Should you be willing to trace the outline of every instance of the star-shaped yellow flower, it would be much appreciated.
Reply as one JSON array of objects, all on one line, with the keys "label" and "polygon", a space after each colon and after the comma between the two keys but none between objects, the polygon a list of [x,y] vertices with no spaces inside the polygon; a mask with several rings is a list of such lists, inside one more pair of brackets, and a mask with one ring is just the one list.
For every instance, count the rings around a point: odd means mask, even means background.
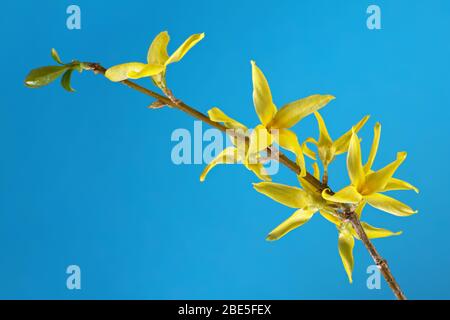
[{"label": "star-shaped yellow flower", "polygon": [[262,180],[270,181],[271,179],[260,160],[258,145],[262,145],[261,141],[266,141],[264,144],[267,148],[269,137],[257,136],[259,132],[258,130],[253,130],[251,134],[250,131],[246,126],[239,122],[228,116],[218,108],[213,108],[208,111],[209,116],[213,121],[223,123],[229,134],[233,146],[227,147],[212,160],[204,169],[200,177],[200,181],[204,181],[207,175],[212,168],[219,164],[225,164],[242,163],[249,170],[255,173],[256,176]]},{"label": "star-shaped yellow flower", "polygon": [[319,112],[315,112],[315,117],[316,117],[319,129],[319,137],[318,141],[313,138],[307,138],[303,144],[303,152],[309,157],[314,160],[316,159],[316,153],[307,147],[307,142],[316,145],[319,158],[322,163],[324,171],[324,183],[326,184],[328,180],[328,165],[334,160],[336,156],[347,152],[352,134],[352,130],[358,132],[362,128],[369,118],[368,114],[362,119],[351,129],[344,134],[339,138],[333,141],[328,132],[325,122]]},{"label": "star-shaped yellow flower", "polygon": [[[339,234],[338,239],[338,249],[342,262],[350,283],[352,282],[352,274],[354,263],[353,253],[354,243],[354,238],[360,240],[353,227],[350,222],[341,220],[336,216],[322,210],[321,215],[331,222],[336,225]],[[399,235],[403,232],[397,232],[393,232],[389,230],[381,228],[376,228],[365,222],[360,222],[368,238],[373,239]],[[357,215],[360,216],[364,206],[363,202],[356,210]]]},{"label": "star-shaped yellow flower", "polygon": [[[301,176],[306,175],[305,161],[302,148],[295,133],[289,129],[305,117],[318,110],[335,98],[331,95],[314,95],[286,104],[279,111],[273,102],[271,91],[266,78],[254,61],[251,61],[252,69],[253,93],[253,98],[255,110],[261,122],[252,132],[249,145],[245,152],[247,161],[252,162],[256,162],[252,157],[258,157],[260,151],[264,150],[274,142],[278,143],[281,147],[292,152],[296,155],[296,161],[301,170]],[[232,128],[236,127],[236,123],[238,123],[237,127],[247,132],[247,128],[234,120],[225,115],[223,111],[218,108],[213,108],[208,113],[210,119],[216,122],[222,122]],[[214,161],[214,165],[220,163],[230,163],[223,160],[223,155],[221,153]],[[228,149],[225,153],[231,153],[233,149]]]},{"label": "star-shaped yellow flower", "polygon": [[[282,184],[269,182],[262,182],[253,184],[255,190],[280,203],[291,208],[297,209],[290,217],[269,233],[267,240],[272,241],[280,239],[289,232],[299,227],[309,221],[315,213],[319,212],[322,214],[327,211],[329,216],[333,216],[333,203],[329,202],[322,198],[320,193],[318,193],[315,187],[306,180],[300,176],[297,177],[302,188],[294,187]],[[320,179],[320,174],[318,165],[314,162],[313,166],[314,170],[314,176],[318,179]]]},{"label": "star-shaped yellow flower", "polygon": [[325,201],[319,197],[315,197],[313,193],[309,193],[305,187],[305,182],[303,179],[302,184],[304,189],[271,182],[265,182],[255,183],[254,187],[257,191],[282,204],[296,210],[291,216],[270,232],[266,239],[270,241],[278,240],[291,231],[301,226],[310,220],[314,214],[323,209],[326,205]]},{"label": "star-shaped yellow flower", "polygon": [[[280,203],[286,206],[297,209],[291,216],[269,233],[267,240],[271,241],[280,239],[289,232],[301,226],[310,220],[314,214],[318,212],[329,221],[336,225],[339,232],[338,244],[338,248],[340,256],[350,282],[352,282],[352,272],[354,263],[353,256],[354,238],[359,239],[355,231],[350,222],[343,220],[334,214],[333,203],[323,199],[313,186],[308,183],[305,179],[299,177],[300,183],[303,189],[298,188],[276,183],[266,182],[262,182],[254,184],[254,188],[259,192]],[[382,238],[401,234],[401,232],[394,232],[384,229],[374,227],[365,222],[360,222],[369,239]],[[320,173],[316,162],[314,164],[314,176],[320,180]],[[365,203],[361,203],[356,210],[357,215],[360,216]]]},{"label": "star-shaped yellow flower", "polygon": [[336,97],[329,95],[313,95],[287,104],[278,110],[272,99],[271,91],[266,78],[263,73],[258,67],[254,61],[251,61],[252,67],[253,91],[253,99],[256,112],[261,122],[259,129],[269,136],[275,131],[275,141],[283,148],[292,152],[296,155],[296,161],[301,169],[301,176],[306,175],[305,162],[302,149],[295,133],[288,129],[296,124],[302,119],[323,107]]},{"label": "star-shaped yellow flower", "polygon": [[322,196],[327,200],[342,203],[360,204],[362,202],[366,202],[376,208],[397,216],[408,216],[417,212],[401,202],[381,193],[390,190],[413,190],[418,192],[417,188],[406,182],[392,177],[397,169],[406,158],[406,152],[398,152],[396,160],[378,171],[372,171],[371,169],[378,147],[381,129],[381,125],[377,123],[374,129],[374,137],[371,149],[367,163],[363,166],[361,156],[360,142],[356,133],[353,133],[350,142],[347,159],[347,166],[351,184],[344,188],[334,194],[330,194],[327,189],[322,192]]},{"label": "star-shaped yellow flower", "polygon": [[147,63],[131,62],[117,65],[110,68],[106,71],[105,76],[112,81],[116,82],[128,79],[137,79],[145,77],[152,77],[152,79],[157,86],[163,90],[167,90],[165,77],[166,69],[169,64],[180,61],[187,52],[197,43],[204,38],[204,33],[191,35],[176,51],[169,56],[167,52],[167,47],[170,40],[169,33],[165,31],[158,34],[154,39],[149,48],[147,56]]}]

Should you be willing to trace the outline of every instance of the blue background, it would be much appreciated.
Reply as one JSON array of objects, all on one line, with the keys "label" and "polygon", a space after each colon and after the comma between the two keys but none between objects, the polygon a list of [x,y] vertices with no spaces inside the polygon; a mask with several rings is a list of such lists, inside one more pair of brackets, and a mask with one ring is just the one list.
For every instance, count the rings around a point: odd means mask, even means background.
[{"label": "blue background", "polygon": [[[48,51],[55,46],[64,61],[75,59],[100,62],[106,66],[128,61],[145,61],[148,46],[156,33],[167,29],[172,36],[171,52],[191,33],[206,32],[206,37],[178,64],[169,66],[168,82],[178,97],[203,111],[217,105],[251,127],[258,122],[253,108],[250,59],[255,59],[267,76],[277,106],[314,93],[333,93],[337,98],[322,111],[334,139],[368,113],[372,118],[361,133],[366,158],[375,121],[383,123],[381,146],[374,168],[379,168],[394,159],[397,151],[405,150],[410,154],[396,175],[420,187],[422,193],[396,192],[391,194],[421,211],[416,216],[401,219],[368,207],[364,220],[380,227],[405,231],[400,237],[375,240],[375,244],[387,260],[408,297],[418,299],[450,298],[450,270],[448,192],[449,129],[450,9],[449,1],[374,1],[382,9],[382,30],[368,31],[366,24],[368,1],[126,1],[77,1],[82,11],[82,30],[66,29],[68,1],[27,1],[3,2],[0,24],[2,73],[0,103],[0,298],[99,298],[180,299],[184,298],[289,299],[386,299],[394,298],[383,279],[381,291],[366,289],[366,269],[372,262],[362,243],[356,242],[354,283],[349,285],[337,251],[337,232],[335,227],[317,215],[306,225],[277,242],[265,242],[265,235],[293,211],[255,192],[250,184],[257,179],[241,166],[216,167],[203,185],[198,180],[203,165],[174,165],[171,161],[171,132],[177,128],[193,129],[193,120],[177,110],[147,110],[150,98],[88,72],[74,75],[75,94],[66,93],[57,83],[39,90],[26,89],[22,82],[29,69],[52,63]],[[331,168],[331,185],[336,189],[348,183],[344,157],[340,156]],[[82,290],[66,289],[66,266],[74,264],[82,267]],[[318,135],[314,118],[305,119],[295,129],[301,139]],[[283,167],[275,180],[296,185],[295,177]],[[151,87],[149,79],[141,79],[141,83]]]}]

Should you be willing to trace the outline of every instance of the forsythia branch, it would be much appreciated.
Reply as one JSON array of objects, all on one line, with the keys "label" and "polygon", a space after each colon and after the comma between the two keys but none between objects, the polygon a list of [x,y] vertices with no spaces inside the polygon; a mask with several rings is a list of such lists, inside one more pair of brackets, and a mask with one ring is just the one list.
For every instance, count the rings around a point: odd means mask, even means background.
[{"label": "forsythia branch", "polygon": [[[173,97],[169,98],[141,86],[129,80],[123,80],[121,83],[144,94],[154,98],[164,104],[180,110],[218,129],[223,132],[226,132],[227,128],[220,123],[212,121],[208,116],[189,106],[180,100],[174,101]],[[281,152],[279,150],[279,162],[283,164],[298,175],[299,175],[301,171],[300,167]],[[322,183],[309,173],[307,173],[305,179],[314,186],[320,192],[330,187],[327,185]],[[84,63],[88,69],[100,74],[105,75],[106,69],[97,63]],[[270,147],[266,150],[270,157],[271,151]]]},{"label": "forsythia branch", "polygon": [[[364,244],[374,261],[377,265],[394,294],[400,300],[405,300],[406,298],[390,270],[386,260],[382,258],[367,235],[356,212],[343,203],[342,206],[335,211],[341,220],[350,222],[359,238]],[[219,123],[213,121],[206,115],[191,107],[180,100],[176,99],[169,89],[163,92],[168,96],[164,96],[141,86],[129,80],[123,80],[121,83],[133,89],[156,99],[155,108],[165,105],[178,109],[226,133],[227,128]],[[304,179],[314,187],[320,193],[325,190],[332,190],[326,183],[327,179],[322,182],[308,172]],[[277,151],[279,153],[278,158],[279,162],[283,164],[297,175],[299,175],[301,171],[300,167],[281,152]],[[99,64],[86,62],[82,64],[84,70],[91,70],[95,73],[105,75],[106,69]],[[272,150],[267,148],[267,153],[270,158]],[[333,191],[329,191],[329,195],[333,195]]]}]

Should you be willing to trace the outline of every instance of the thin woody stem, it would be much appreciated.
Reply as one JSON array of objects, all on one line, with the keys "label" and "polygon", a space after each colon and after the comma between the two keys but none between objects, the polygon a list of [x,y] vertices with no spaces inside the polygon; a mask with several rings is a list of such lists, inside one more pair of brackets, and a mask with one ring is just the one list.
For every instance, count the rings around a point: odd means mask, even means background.
[{"label": "thin woody stem", "polygon": [[360,220],[357,215],[354,211],[348,213],[348,219],[352,225],[356,232],[358,236],[364,244],[369,252],[372,258],[377,265],[384,277],[386,281],[398,300],[405,300],[407,299],[393,275],[390,270],[386,260],[382,258],[378,252],[375,247],[369,239],[362,226]]},{"label": "thin woody stem", "polygon": [[[350,221],[354,228],[358,236],[364,244],[386,280],[398,300],[405,300],[406,298],[392,274],[387,264],[386,260],[381,257],[365,232],[357,215],[352,211],[344,211],[344,213],[338,213],[339,217]],[[167,97],[150,90],[128,80],[123,80],[121,83],[137,91],[154,98],[159,101],[158,105],[166,105],[180,110],[214,127],[223,132],[227,132],[227,128],[219,123],[213,121],[206,115],[191,107],[180,100],[176,99],[170,91]],[[299,175],[301,171],[300,167],[281,152],[277,150],[278,156],[278,161],[287,167],[297,175]],[[327,184],[327,179],[323,183],[308,172],[304,178],[317,189],[317,192],[321,192],[326,189],[332,190]],[[91,70],[95,73],[105,74],[106,69],[98,63],[83,63],[85,70]],[[266,150],[268,157],[271,157],[272,151],[269,146]]]},{"label": "thin woody stem", "polygon": [[[212,121],[208,116],[185,104],[184,102],[177,100],[172,96],[169,98],[141,86],[129,80],[125,80],[120,82],[131,88],[154,98],[164,104],[180,110],[226,133],[227,128],[219,123]],[[297,164],[279,151],[279,162],[282,163],[299,176],[301,170]],[[329,187],[321,183],[321,182],[314,178],[314,176],[307,172],[305,178],[310,183],[320,192]],[[95,71],[93,72],[105,75],[106,69],[97,63],[84,63],[85,69]],[[267,152],[270,157],[271,151],[272,150],[268,149]]]},{"label": "thin woody stem", "polygon": [[326,185],[328,184],[328,168],[326,167],[325,166],[322,179],[322,183]]}]

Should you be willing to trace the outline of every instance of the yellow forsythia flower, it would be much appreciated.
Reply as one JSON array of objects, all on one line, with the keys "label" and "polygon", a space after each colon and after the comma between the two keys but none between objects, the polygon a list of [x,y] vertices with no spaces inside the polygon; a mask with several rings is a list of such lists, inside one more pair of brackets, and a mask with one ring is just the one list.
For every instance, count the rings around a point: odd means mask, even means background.
[{"label": "yellow forsythia flower", "polygon": [[297,163],[300,167],[302,176],[306,175],[305,162],[302,149],[295,133],[288,129],[305,117],[320,109],[336,97],[329,95],[314,95],[286,104],[279,111],[273,102],[270,88],[268,82],[263,73],[258,67],[254,61],[251,61],[252,67],[253,91],[253,99],[256,112],[262,124],[256,128],[259,130],[264,131],[270,136],[273,129],[276,129],[278,133],[278,138],[276,142],[283,148],[292,152],[296,155],[296,159]]},{"label": "yellow forsythia flower", "polygon": [[180,61],[187,52],[197,43],[204,38],[204,33],[192,35],[173,53],[169,56],[167,52],[167,47],[170,40],[169,33],[165,31],[158,34],[154,39],[149,48],[147,56],[147,63],[133,62],[126,63],[114,66],[107,70],[105,76],[112,81],[116,82],[125,80],[129,78],[133,79],[137,79],[145,77],[152,77],[152,79],[157,86],[164,90],[166,87],[165,75],[167,66],[172,63]]},{"label": "yellow forsythia flower", "polygon": [[[291,216],[269,233],[267,240],[271,241],[280,239],[289,232],[301,226],[310,220],[313,215],[318,212],[322,214],[327,213],[332,216],[333,209],[330,205],[330,203],[321,197],[320,193],[316,192],[314,187],[303,178],[298,176],[299,181],[303,189],[276,183],[266,182],[255,183],[254,186],[255,190],[280,203],[291,208],[298,209]],[[318,174],[318,168],[317,164],[314,164],[314,170],[315,174]]]},{"label": "yellow forsythia flower", "polygon": [[[321,213],[326,219],[335,224],[339,232],[338,241],[338,249],[342,262],[350,283],[352,282],[352,274],[354,262],[353,254],[354,238],[359,239],[353,227],[350,222],[343,221],[330,213],[323,211]],[[365,222],[360,222],[365,232],[369,239],[383,238],[386,237],[399,235],[403,232],[393,232],[389,230],[380,228],[376,228]],[[360,216],[365,203],[362,203],[356,210],[357,215]]]},{"label": "yellow forsythia flower", "polygon": [[360,142],[356,133],[353,133],[350,142],[347,159],[347,166],[351,184],[332,195],[327,189],[322,192],[322,196],[327,200],[342,203],[348,203],[359,204],[364,201],[376,208],[397,216],[408,216],[417,212],[412,209],[408,206],[397,200],[381,193],[390,190],[413,190],[418,192],[418,189],[406,182],[392,177],[397,169],[406,158],[406,152],[398,152],[396,160],[378,171],[372,171],[371,167],[375,158],[378,147],[381,129],[381,125],[377,123],[374,129],[374,139],[367,163],[363,167],[361,157]]},{"label": "yellow forsythia flower", "polygon": [[352,134],[352,131],[357,132],[362,128],[369,118],[368,114],[362,119],[351,129],[344,134],[339,138],[333,141],[329,134],[325,123],[322,117],[318,112],[314,112],[315,116],[317,120],[319,129],[319,137],[318,141],[313,138],[307,138],[303,144],[303,150],[306,155],[314,160],[316,159],[316,153],[308,148],[307,143],[311,143],[316,145],[318,155],[322,163],[324,170],[324,175],[327,175],[328,169],[328,165],[334,160],[336,156],[347,152]]},{"label": "yellow forsythia flower", "polygon": [[[350,282],[352,282],[352,273],[354,261],[353,256],[354,238],[359,239],[354,229],[350,223],[339,218],[333,212],[333,203],[325,200],[316,192],[315,188],[304,179],[299,176],[299,180],[303,189],[298,188],[276,183],[264,182],[254,184],[254,188],[259,192],[284,205],[298,210],[268,234],[267,240],[271,241],[280,239],[289,232],[301,226],[310,220],[314,214],[318,212],[329,221],[336,225],[339,232],[338,243],[338,248],[340,256]],[[370,239],[387,237],[401,234],[401,232],[394,232],[384,229],[374,227],[365,222],[361,222],[363,228]],[[318,179],[320,179],[319,167],[314,162],[314,176]],[[356,210],[357,215],[360,216],[365,203],[362,203]]]},{"label": "yellow forsythia flower", "polygon": [[[253,130],[252,134],[249,134],[249,129],[241,123],[228,116],[218,108],[213,108],[208,111],[209,116],[213,121],[223,123],[226,128],[230,129],[234,136],[230,136],[233,146],[227,147],[212,160],[204,169],[200,177],[200,181],[204,181],[209,171],[218,164],[242,163],[249,170],[255,173],[255,174],[260,180],[270,181],[271,179],[259,159],[259,152],[250,160],[250,152],[255,152],[253,145],[258,143],[253,141],[259,138],[255,136],[259,132],[254,130]],[[249,139],[249,143],[245,142],[245,137]]]},{"label": "yellow forsythia flower", "polygon": [[[266,78],[263,73],[257,66],[255,62],[251,60],[252,70],[253,92],[253,98],[255,110],[261,122],[253,131],[247,156],[257,155],[261,151],[265,149],[275,141],[283,148],[292,152],[296,155],[296,161],[300,168],[302,177],[306,174],[305,162],[302,149],[295,133],[288,129],[305,117],[323,107],[336,97],[329,95],[314,95],[286,104],[279,111],[272,100],[272,94]],[[222,119],[223,112],[216,107],[208,112],[211,120],[226,123]]]}]

